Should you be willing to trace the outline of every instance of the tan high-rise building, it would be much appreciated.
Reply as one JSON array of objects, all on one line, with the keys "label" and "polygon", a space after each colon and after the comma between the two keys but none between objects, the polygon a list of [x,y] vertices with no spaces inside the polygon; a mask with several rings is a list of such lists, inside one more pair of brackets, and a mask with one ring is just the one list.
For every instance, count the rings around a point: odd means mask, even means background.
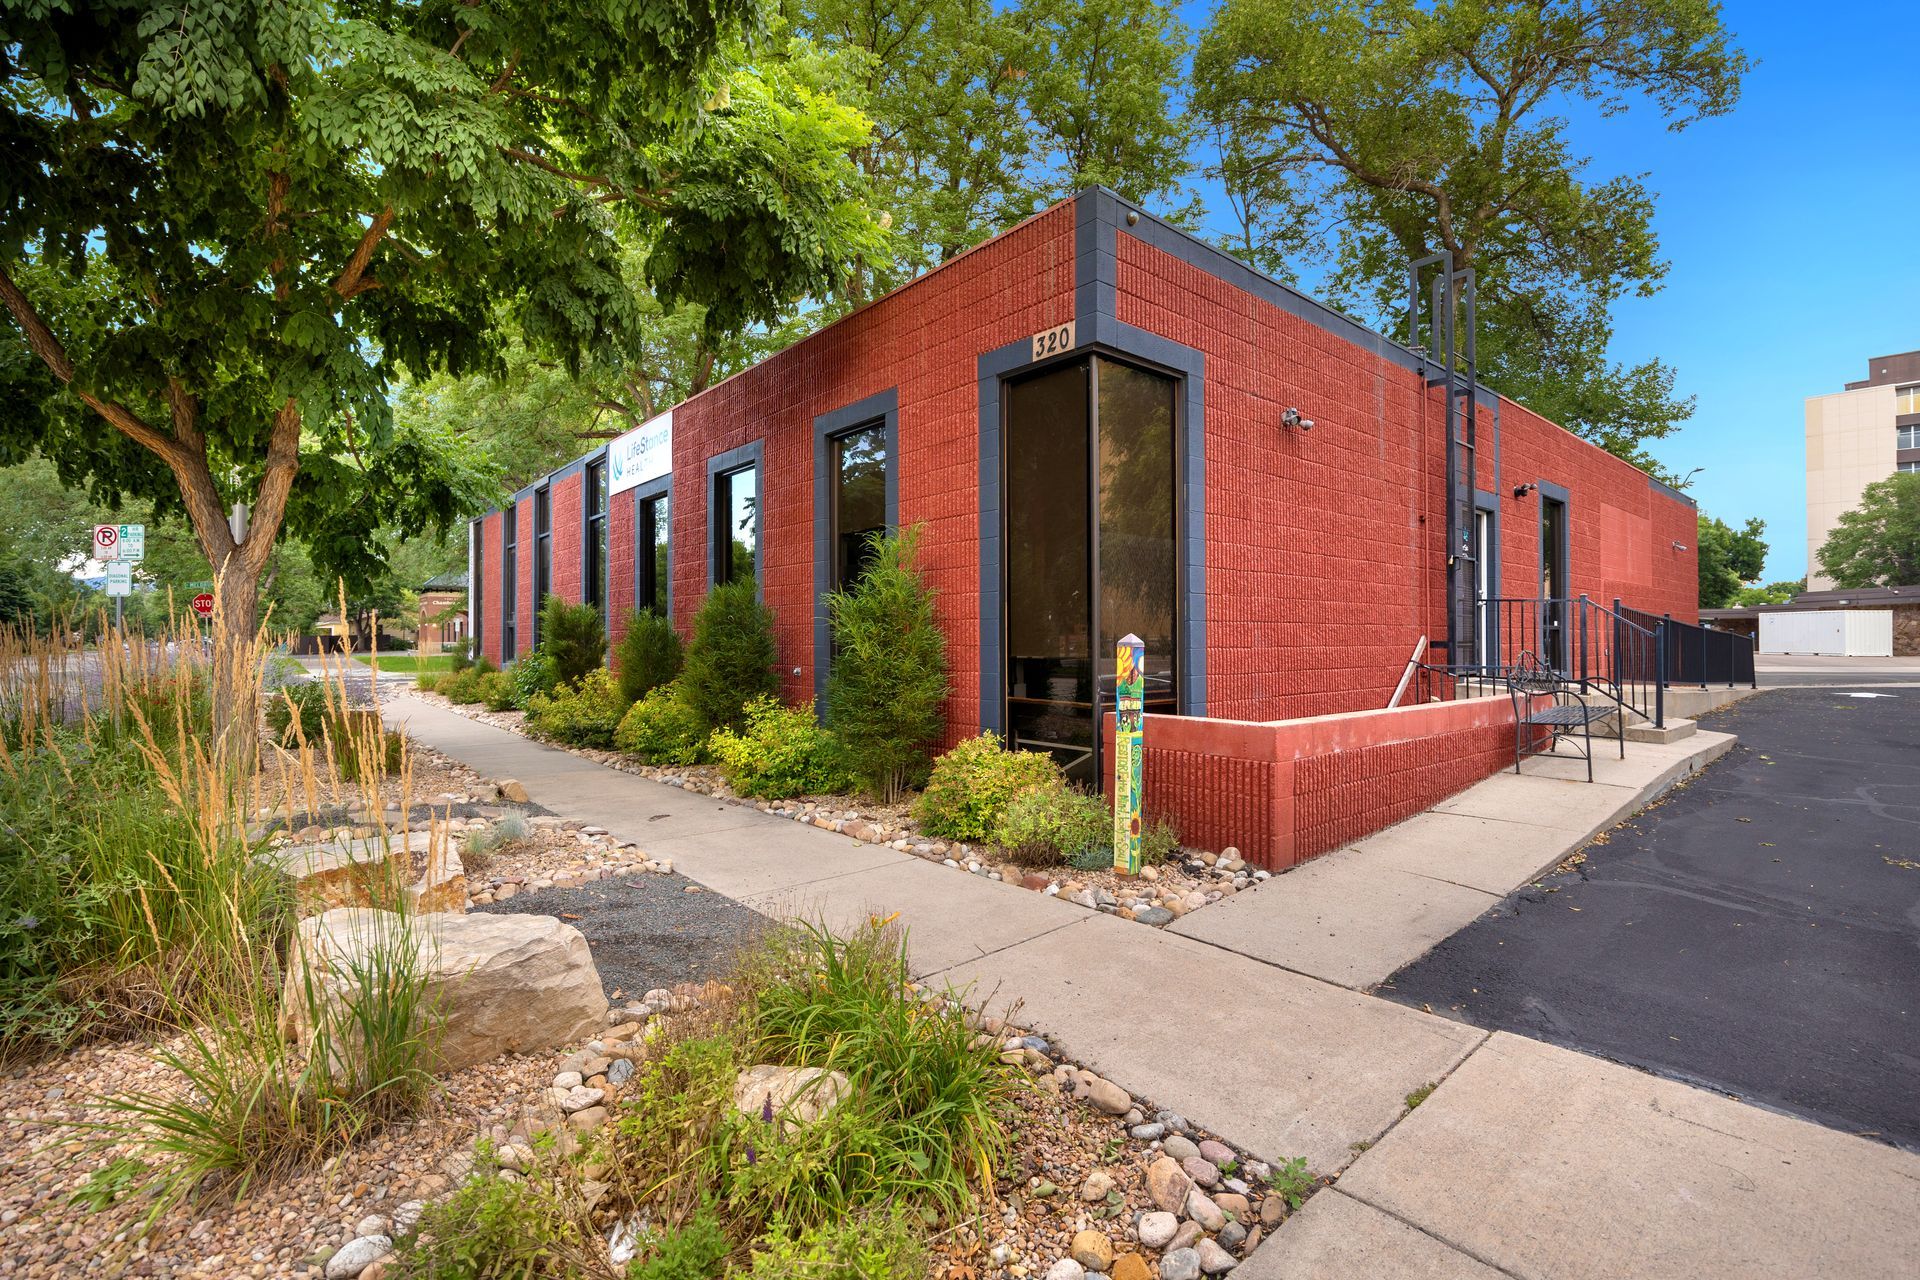
[{"label": "tan high-rise building", "polygon": [[1827,590],[1836,585],[1820,569],[1818,554],[1841,514],[1858,506],[1865,486],[1900,471],[1920,471],[1920,350],[1869,359],[1867,379],[1848,383],[1844,392],[1808,397],[1805,403],[1809,591]]}]

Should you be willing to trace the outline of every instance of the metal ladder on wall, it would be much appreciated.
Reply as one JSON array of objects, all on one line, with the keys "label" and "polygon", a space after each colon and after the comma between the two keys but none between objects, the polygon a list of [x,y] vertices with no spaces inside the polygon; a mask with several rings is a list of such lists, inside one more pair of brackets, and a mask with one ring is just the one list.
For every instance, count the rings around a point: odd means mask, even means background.
[{"label": "metal ladder on wall", "polygon": [[[1447,665],[1457,670],[1482,665],[1479,649],[1478,548],[1474,540],[1477,479],[1477,311],[1475,271],[1471,267],[1456,271],[1452,252],[1444,250],[1410,263],[1408,279],[1408,346],[1419,356],[1425,390],[1441,388],[1446,446],[1446,538]],[[1431,267],[1438,267],[1423,298],[1422,274]],[[1424,328],[1432,349],[1422,339],[1423,299],[1426,304]]]}]

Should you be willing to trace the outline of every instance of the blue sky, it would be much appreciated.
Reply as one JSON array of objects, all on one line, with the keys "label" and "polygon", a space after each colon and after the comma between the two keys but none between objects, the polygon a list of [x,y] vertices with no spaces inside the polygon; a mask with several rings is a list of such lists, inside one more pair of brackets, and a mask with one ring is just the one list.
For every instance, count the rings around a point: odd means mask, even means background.
[{"label": "blue sky", "polygon": [[[1726,17],[1756,65],[1732,114],[1670,134],[1656,111],[1642,107],[1611,119],[1576,115],[1572,135],[1596,178],[1640,172],[1658,199],[1656,227],[1670,271],[1661,293],[1617,304],[1614,356],[1630,363],[1658,356],[1676,369],[1678,392],[1698,398],[1694,418],[1652,451],[1678,474],[1702,466],[1690,489],[1704,511],[1735,523],[1756,515],[1767,523],[1769,580],[1799,578],[1806,570],[1802,400],[1863,377],[1868,356],[1920,348],[1920,76],[1920,5],[1911,0],[1850,0],[1817,5],[1727,0]],[[1183,4],[1185,19],[1199,31],[1213,4]]]}]

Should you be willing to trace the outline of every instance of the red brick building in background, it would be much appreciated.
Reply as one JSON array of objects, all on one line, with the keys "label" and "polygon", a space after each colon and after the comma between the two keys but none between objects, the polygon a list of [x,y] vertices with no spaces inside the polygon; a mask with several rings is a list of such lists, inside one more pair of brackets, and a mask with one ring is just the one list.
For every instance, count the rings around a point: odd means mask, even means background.
[{"label": "red brick building in background", "polygon": [[[1506,698],[1383,712],[1419,639],[1464,655],[1474,638],[1449,636],[1447,391],[1432,384],[1432,358],[1374,333],[1100,189],[1057,205],[530,486],[472,526],[471,582],[483,652],[506,663],[536,644],[536,602],[546,591],[602,605],[614,636],[635,603],[667,612],[685,632],[710,583],[749,572],[775,617],[785,696],[803,701],[823,688],[831,653],[820,596],[858,572],[861,537],[875,527],[916,524],[951,658],[948,740],[990,729],[1095,778],[1114,640],[1132,630],[1149,646],[1148,804],[1177,814],[1191,842],[1237,843],[1254,862],[1280,868],[1408,814],[1512,761]],[[1481,597],[1588,596],[1690,621],[1696,617],[1695,505],[1681,493],[1486,388],[1478,386],[1469,568]]]}]

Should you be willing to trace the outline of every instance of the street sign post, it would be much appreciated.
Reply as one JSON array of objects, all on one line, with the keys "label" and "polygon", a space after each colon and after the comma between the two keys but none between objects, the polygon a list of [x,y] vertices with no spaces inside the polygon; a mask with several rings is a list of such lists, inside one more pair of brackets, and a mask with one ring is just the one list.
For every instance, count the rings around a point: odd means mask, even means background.
[{"label": "street sign post", "polygon": [[1144,644],[1136,635],[1128,634],[1116,643],[1116,709],[1114,749],[1114,801],[1113,864],[1116,871],[1131,877],[1140,871],[1142,822],[1144,683]]},{"label": "street sign post", "polygon": [[194,613],[202,618],[210,618],[214,611],[214,598],[212,594],[207,592],[201,592],[193,597],[191,601],[191,607]]}]

